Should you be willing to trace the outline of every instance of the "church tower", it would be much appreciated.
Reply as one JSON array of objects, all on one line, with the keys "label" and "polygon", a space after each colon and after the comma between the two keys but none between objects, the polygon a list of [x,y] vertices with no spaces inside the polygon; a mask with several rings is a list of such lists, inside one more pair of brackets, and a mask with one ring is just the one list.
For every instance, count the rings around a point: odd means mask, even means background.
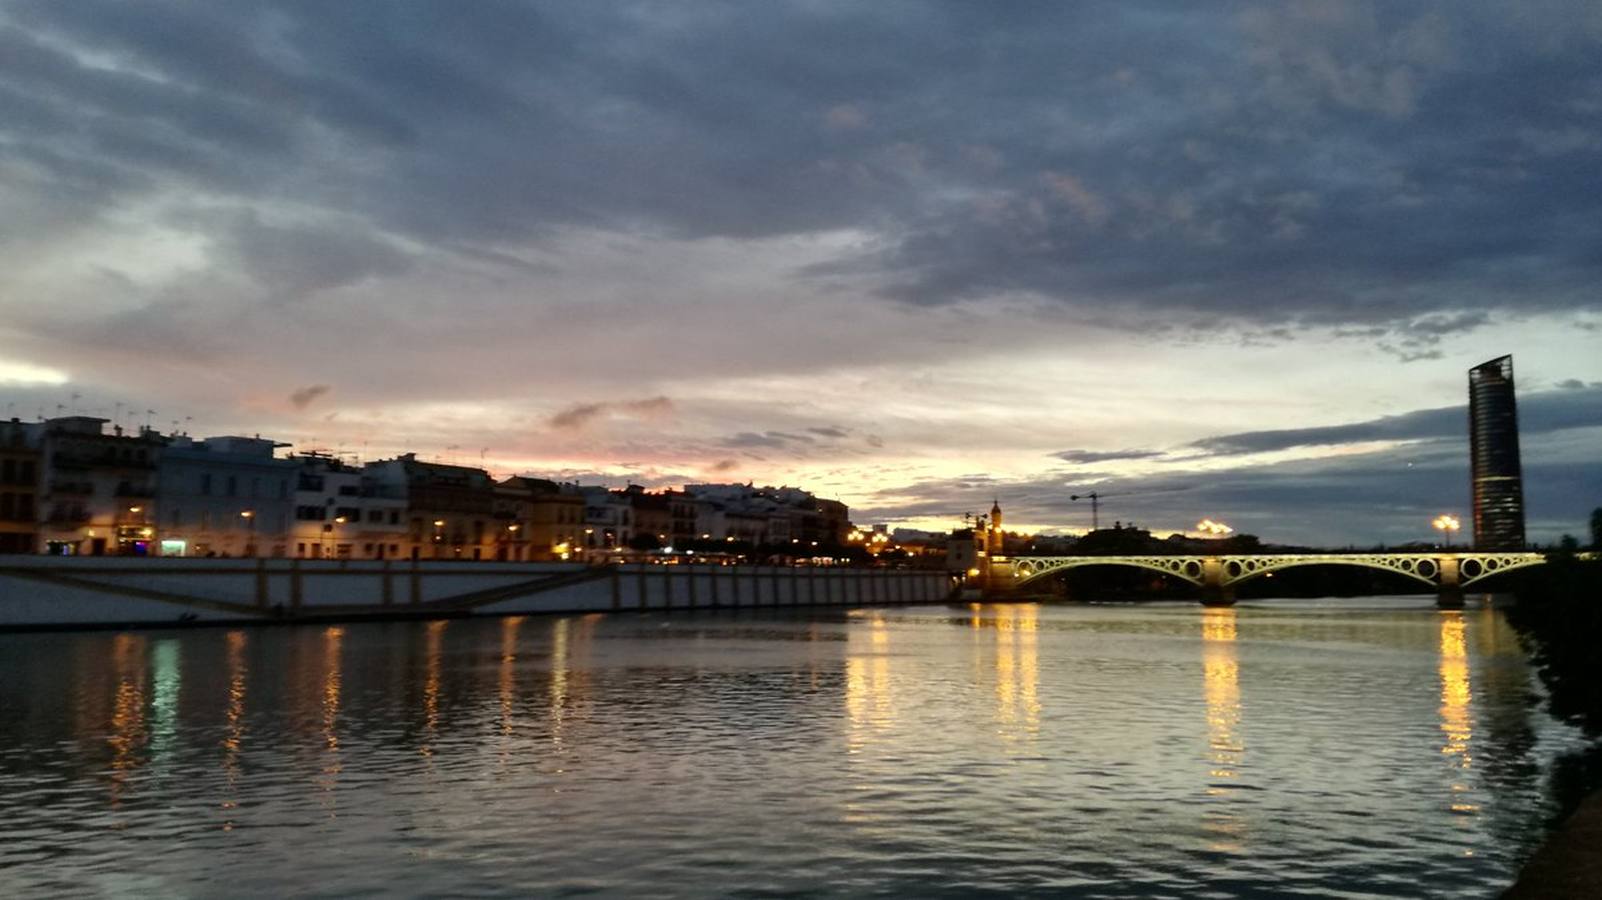
[{"label": "church tower", "polygon": [[998,499],[993,501],[993,505],[990,514],[990,533],[986,548],[989,555],[993,557],[1003,555],[1004,549],[1002,522],[1002,513]]}]

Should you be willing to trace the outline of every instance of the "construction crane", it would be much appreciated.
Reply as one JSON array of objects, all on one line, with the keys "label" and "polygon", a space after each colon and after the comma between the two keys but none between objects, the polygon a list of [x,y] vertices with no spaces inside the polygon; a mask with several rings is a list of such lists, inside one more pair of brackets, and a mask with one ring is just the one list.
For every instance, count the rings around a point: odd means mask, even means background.
[{"label": "construction crane", "polygon": [[1174,487],[1146,490],[1124,491],[1109,494],[1093,491],[1083,494],[1075,494],[1070,496],[1070,500],[1075,501],[1087,499],[1091,502],[1092,510],[1092,530],[1099,530],[1099,500],[1111,497],[1128,497],[1170,493],[1188,490],[1190,485],[1180,485]]},{"label": "construction crane", "polygon": [[1077,501],[1081,499],[1087,499],[1091,500],[1093,525],[1092,530],[1099,530],[1099,500],[1102,495],[1097,492],[1091,492],[1083,495],[1075,494],[1070,497],[1071,501]]}]

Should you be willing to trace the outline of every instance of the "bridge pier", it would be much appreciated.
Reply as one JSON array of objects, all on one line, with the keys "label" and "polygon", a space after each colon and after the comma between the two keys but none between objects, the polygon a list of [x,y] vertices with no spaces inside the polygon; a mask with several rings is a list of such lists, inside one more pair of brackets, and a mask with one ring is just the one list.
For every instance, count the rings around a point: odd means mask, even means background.
[{"label": "bridge pier", "polygon": [[1437,559],[1438,581],[1437,607],[1441,609],[1464,609],[1464,594],[1461,584],[1459,561],[1456,556],[1446,556]]},{"label": "bridge pier", "polygon": [[1208,557],[1201,560],[1202,576],[1202,604],[1207,607],[1231,607],[1236,603],[1233,587],[1224,583],[1225,573],[1222,559],[1215,557]]}]

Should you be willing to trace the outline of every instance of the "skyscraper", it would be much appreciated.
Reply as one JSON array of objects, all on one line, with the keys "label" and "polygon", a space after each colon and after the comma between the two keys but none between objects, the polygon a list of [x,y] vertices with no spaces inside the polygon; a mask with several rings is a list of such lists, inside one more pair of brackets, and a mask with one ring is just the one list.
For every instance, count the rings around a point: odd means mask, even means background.
[{"label": "skyscraper", "polygon": [[1515,393],[1511,355],[1484,362],[1469,370],[1469,421],[1473,496],[1474,548],[1484,550],[1522,550],[1525,546],[1525,522]]}]

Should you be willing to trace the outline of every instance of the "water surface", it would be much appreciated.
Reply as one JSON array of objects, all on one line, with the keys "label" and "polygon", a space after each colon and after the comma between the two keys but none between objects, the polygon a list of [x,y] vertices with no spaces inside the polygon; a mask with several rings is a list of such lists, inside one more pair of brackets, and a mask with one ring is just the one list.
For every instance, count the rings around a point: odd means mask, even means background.
[{"label": "water surface", "polygon": [[1550,811],[1545,788],[1551,759],[1579,738],[1529,704],[1536,684],[1513,634],[1496,611],[1436,612],[1427,599],[1267,602],[1218,611],[1192,606],[932,606],[889,610],[687,613],[141,632],[0,635],[0,893],[195,895],[640,893],[674,895],[1067,893],[1088,896],[1491,896],[1508,883]]}]

